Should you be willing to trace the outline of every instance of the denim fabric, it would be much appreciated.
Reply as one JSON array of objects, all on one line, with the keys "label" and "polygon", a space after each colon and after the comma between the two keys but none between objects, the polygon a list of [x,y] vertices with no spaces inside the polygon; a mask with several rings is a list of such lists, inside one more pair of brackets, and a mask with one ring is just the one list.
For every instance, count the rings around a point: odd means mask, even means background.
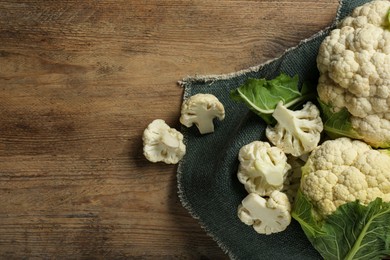
[{"label": "denim fabric", "polygon": [[226,117],[222,122],[215,121],[215,132],[207,135],[200,135],[195,127],[182,129],[187,147],[187,153],[179,165],[177,174],[179,194],[182,203],[205,230],[232,259],[241,259],[245,260],[256,259],[321,259],[305,236],[298,223],[294,219],[286,231],[268,236],[257,234],[252,227],[241,223],[237,216],[237,207],[247,194],[242,184],[238,182],[237,175],[238,161],[237,156],[240,148],[251,141],[263,139],[266,126],[262,120],[248,109],[244,104],[232,101],[229,97],[230,90],[235,89],[249,78],[273,78],[282,72],[292,75],[299,74],[301,81],[310,82],[315,86],[319,75],[316,65],[316,57],[320,43],[337,23],[356,7],[370,0],[343,0],[340,4],[335,21],[332,26],[303,41],[297,46],[288,50],[280,57],[247,70],[227,75],[192,77],[185,79],[181,83],[185,90],[184,99],[198,93],[212,93],[225,105]]}]

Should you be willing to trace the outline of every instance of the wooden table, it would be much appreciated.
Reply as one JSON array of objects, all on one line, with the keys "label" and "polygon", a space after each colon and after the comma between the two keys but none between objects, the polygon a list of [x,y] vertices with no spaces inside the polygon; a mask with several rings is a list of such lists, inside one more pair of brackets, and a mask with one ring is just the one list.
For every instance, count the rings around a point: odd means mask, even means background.
[{"label": "wooden table", "polygon": [[0,259],[20,258],[157,259],[223,259],[228,258],[181,205],[177,195],[175,166],[149,163],[143,156],[141,135],[146,126],[154,119],[161,118],[173,127],[179,128],[180,107],[183,89],[176,82],[187,75],[228,73],[255,65],[278,56],[285,50],[330,24],[335,16],[338,0],[311,0],[287,1],[265,0],[254,1],[234,0],[202,0],[58,1],[32,1],[0,1]]}]

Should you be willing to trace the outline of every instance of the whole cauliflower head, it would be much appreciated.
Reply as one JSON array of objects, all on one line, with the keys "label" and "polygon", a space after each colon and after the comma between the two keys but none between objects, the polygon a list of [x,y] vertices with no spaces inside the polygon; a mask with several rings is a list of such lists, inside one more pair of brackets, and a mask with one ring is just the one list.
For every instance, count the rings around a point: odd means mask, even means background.
[{"label": "whole cauliflower head", "polygon": [[327,216],[336,210],[340,205],[357,200],[361,203],[366,205],[380,196],[385,202],[390,201],[390,153],[387,151],[375,150],[364,142],[343,137],[333,140],[326,141],[312,152],[302,170],[301,187],[300,185],[301,192],[305,195],[312,204],[316,213],[320,216]]},{"label": "whole cauliflower head", "polygon": [[390,147],[390,34],[388,13],[390,9],[390,1],[380,1],[376,0],[358,7],[347,17],[325,38],[320,47],[317,59],[317,66],[320,72],[320,76],[317,90],[321,101],[331,106],[336,112],[343,108],[347,109],[351,115],[352,126],[364,141],[376,147]]},{"label": "whole cauliflower head", "polygon": [[255,193],[261,196],[267,196],[275,190],[281,190],[286,179],[287,174],[291,167],[287,162],[287,157],[279,147],[271,147],[268,142],[254,141],[240,148],[238,157],[240,162],[237,176],[240,182],[244,185],[246,190],[250,193]]}]

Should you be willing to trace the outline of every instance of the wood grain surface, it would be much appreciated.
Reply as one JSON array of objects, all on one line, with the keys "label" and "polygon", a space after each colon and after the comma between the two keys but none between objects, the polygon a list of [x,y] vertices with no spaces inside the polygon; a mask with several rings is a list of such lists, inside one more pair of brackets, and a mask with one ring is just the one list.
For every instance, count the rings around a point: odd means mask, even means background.
[{"label": "wood grain surface", "polygon": [[278,56],[285,50],[330,24],[335,16],[338,0],[291,0],[287,1],[265,0],[252,1],[236,0],[183,0],[75,1],[0,1],[0,259],[227,259],[226,255],[181,205],[177,196],[176,177],[176,165],[151,164],[143,157],[141,135],[146,126],[154,119],[161,118],[173,127],[179,128],[178,120],[183,90],[175,83],[187,75],[228,73],[255,65]]}]

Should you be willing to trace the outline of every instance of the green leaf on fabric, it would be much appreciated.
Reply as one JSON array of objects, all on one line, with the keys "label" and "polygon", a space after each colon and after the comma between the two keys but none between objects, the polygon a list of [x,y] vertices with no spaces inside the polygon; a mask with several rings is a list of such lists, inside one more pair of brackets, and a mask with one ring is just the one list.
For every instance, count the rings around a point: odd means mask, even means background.
[{"label": "green leaf on fabric", "polygon": [[355,139],[361,139],[361,137],[356,131],[353,127],[350,119],[351,115],[348,110],[344,108],[337,112],[333,112],[332,107],[326,104],[319,100],[318,101],[320,105],[322,114],[322,118],[324,125],[324,129],[330,137],[334,139],[342,136],[349,137]]},{"label": "green leaf on fabric", "polygon": [[383,202],[381,198],[377,198],[366,206],[362,205],[358,201],[350,202],[340,206],[335,212],[325,218],[321,219],[313,213],[313,206],[306,197],[299,190],[292,213],[292,217],[299,222],[308,239],[323,258],[328,260],[337,259],[343,259],[347,260],[358,259],[379,259],[390,255],[390,202]]},{"label": "green leaf on fabric", "polygon": [[269,80],[263,78],[259,79],[249,78],[244,84],[230,92],[230,98],[236,101],[244,102],[247,106],[264,120],[268,124],[272,124],[274,121],[272,114],[275,108],[281,100],[286,107],[290,107],[299,103],[311,99],[315,94],[315,88],[311,89],[304,83],[300,92],[299,89],[299,80],[298,75],[291,77],[282,73],[276,78]]}]

